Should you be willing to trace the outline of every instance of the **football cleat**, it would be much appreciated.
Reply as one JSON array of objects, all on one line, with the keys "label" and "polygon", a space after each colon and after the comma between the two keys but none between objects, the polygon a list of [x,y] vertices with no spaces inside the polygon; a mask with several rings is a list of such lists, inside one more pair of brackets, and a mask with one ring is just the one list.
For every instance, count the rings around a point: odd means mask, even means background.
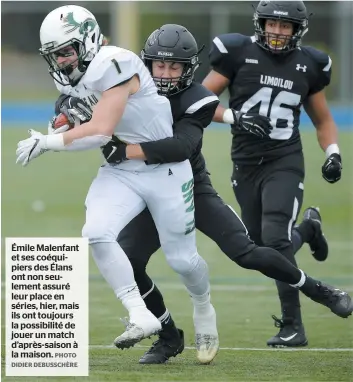
[{"label": "football cleat", "polygon": [[209,364],[215,357],[218,351],[219,347],[219,341],[217,329],[216,318],[216,313],[213,306],[210,303],[210,310],[209,314],[198,314],[194,309],[194,316],[195,338],[195,342],[197,353],[197,359],[203,364]]},{"label": "football cleat", "polygon": [[144,339],[158,333],[161,329],[161,324],[159,320],[147,309],[142,309],[139,315],[134,317],[130,317],[130,321],[128,320],[122,320],[126,326],[125,331],[122,335],[118,336],[114,341],[115,346],[121,349],[129,348],[133,346]]},{"label": "football cleat", "polygon": [[308,207],[304,212],[303,221],[309,221],[311,224],[314,233],[312,239],[308,243],[313,257],[318,261],[325,261],[328,256],[328,244],[322,230],[322,219],[318,207]]},{"label": "football cleat", "polygon": [[335,314],[340,317],[344,318],[348,318],[352,314],[353,310],[353,303],[351,297],[345,292],[339,289],[324,283],[318,281],[315,286],[314,290],[309,292],[301,290],[308,297],[314,301],[323,305],[327,307]]},{"label": "football cleat", "polygon": [[218,335],[196,334],[195,337],[195,341],[197,352],[197,359],[203,364],[208,364],[214,359],[217,354],[219,347],[219,340]]},{"label": "football cleat", "polygon": [[298,323],[294,319],[290,318],[283,318],[282,320],[273,315],[272,318],[274,319],[276,327],[280,328],[279,333],[268,340],[267,343],[268,346],[277,348],[294,347],[302,347],[307,346],[308,342],[305,333],[303,325]]},{"label": "football cleat", "polygon": [[171,333],[163,330],[159,333],[159,337],[157,341],[154,342],[149,350],[140,358],[139,363],[142,364],[162,364],[168,362],[169,358],[177,356],[179,354],[181,354],[184,349],[184,334],[183,330],[174,328],[176,329]]}]

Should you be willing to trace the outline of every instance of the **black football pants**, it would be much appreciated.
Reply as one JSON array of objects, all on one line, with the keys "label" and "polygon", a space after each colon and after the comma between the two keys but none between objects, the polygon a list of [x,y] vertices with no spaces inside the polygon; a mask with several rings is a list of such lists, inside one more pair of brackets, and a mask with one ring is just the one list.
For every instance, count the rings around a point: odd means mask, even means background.
[{"label": "black football pants", "polygon": [[[224,203],[212,186],[209,178],[206,174],[199,179],[195,179],[194,196],[196,228],[213,240],[228,257],[242,267],[257,270],[269,277],[292,284],[298,282],[300,278],[300,271],[273,249],[259,247],[249,238],[246,228],[238,216],[231,207]],[[147,208],[126,226],[119,235],[118,242],[130,260],[134,271],[135,279],[147,306],[157,317],[161,317],[166,311],[162,296],[149,277],[146,272],[146,267],[150,258],[160,247],[159,237],[152,217],[149,211]]]},{"label": "black football pants", "polygon": [[[296,265],[291,237],[292,228],[296,221],[301,208],[303,199],[304,165],[304,159],[301,151],[260,165],[234,165],[232,179],[234,193],[241,208],[242,219],[248,230],[251,237],[257,245],[269,247],[276,249],[293,264]],[[286,284],[276,281],[277,285],[283,316],[297,319],[301,322],[299,291]]]}]

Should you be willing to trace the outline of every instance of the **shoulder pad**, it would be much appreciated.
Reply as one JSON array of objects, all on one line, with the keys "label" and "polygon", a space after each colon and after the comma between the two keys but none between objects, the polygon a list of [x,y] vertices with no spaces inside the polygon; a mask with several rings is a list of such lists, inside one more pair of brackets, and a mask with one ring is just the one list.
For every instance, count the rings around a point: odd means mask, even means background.
[{"label": "shoulder pad", "polygon": [[253,42],[251,37],[242,35],[237,33],[231,33],[218,36],[213,39],[211,50],[209,55],[210,63],[214,70],[231,80],[236,72],[237,68],[237,60],[241,53],[240,49],[244,47],[244,46]]},{"label": "shoulder pad", "polygon": [[308,46],[304,46],[300,48],[302,50],[304,54],[306,54],[311,57],[314,62],[321,67],[323,71],[328,71],[331,69],[332,61],[329,55],[326,53],[312,47]]},{"label": "shoulder pad", "polygon": [[214,45],[216,46],[221,53],[231,53],[235,49],[240,48],[247,44],[251,44],[252,42],[251,37],[247,36],[237,33],[228,33],[230,34],[225,34],[217,36],[213,40]]},{"label": "shoulder pad", "polygon": [[171,107],[172,107],[173,115],[175,115],[175,119],[179,119],[181,117],[186,114],[191,115],[199,110],[212,104],[213,108],[215,103],[219,104],[219,99],[214,93],[207,89],[202,85],[198,83],[193,82],[191,86],[185,90],[174,96],[170,97]]},{"label": "shoulder pad", "polygon": [[103,47],[92,61],[88,68],[83,82],[88,87],[96,91],[103,92],[115,86],[126,82],[139,72],[138,64],[139,64],[138,60],[140,60],[136,54],[128,50],[112,46],[106,46],[108,47]]},{"label": "shoulder pad", "polygon": [[321,51],[309,46],[304,46],[300,48],[304,54],[310,57],[315,64],[317,71],[317,81],[316,87],[320,89],[316,91],[322,90],[325,86],[329,85],[331,78],[332,65],[332,61],[329,55]]}]

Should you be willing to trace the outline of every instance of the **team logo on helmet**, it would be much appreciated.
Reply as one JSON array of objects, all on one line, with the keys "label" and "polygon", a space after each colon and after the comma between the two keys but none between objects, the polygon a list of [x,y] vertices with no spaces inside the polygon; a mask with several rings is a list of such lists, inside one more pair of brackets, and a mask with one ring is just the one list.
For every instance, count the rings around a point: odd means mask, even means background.
[{"label": "team logo on helmet", "polygon": [[155,42],[156,42],[159,35],[159,29],[158,29],[154,31],[149,37],[147,41],[147,43],[149,46],[153,46]]},{"label": "team logo on helmet", "polygon": [[79,29],[79,33],[83,35],[88,32],[93,30],[96,27],[97,23],[95,19],[89,18],[85,19],[84,21],[80,23],[75,20],[73,14],[73,12],[69,12],[66,16],[62,18],[62,20],[65,24],[64,23],[64,28],[71,28],[67,30],[66,29],[65,34],[69,34],[77,29]]}]

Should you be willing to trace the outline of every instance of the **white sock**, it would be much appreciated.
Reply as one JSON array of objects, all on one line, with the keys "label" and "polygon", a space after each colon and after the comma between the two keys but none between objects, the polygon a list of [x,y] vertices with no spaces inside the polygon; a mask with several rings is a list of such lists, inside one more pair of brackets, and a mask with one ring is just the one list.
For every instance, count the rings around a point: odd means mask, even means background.
[{"label": "white sock", "polygon": [[215,310],[210,301],[210,294],[208,293],[202,296],[191,296],[194,306],[193,320],[196,334],[204,334],[218,336],[217,325]]},{"label": "white sock", "polygon": [[194,314],[199,315],[197,316],[203,315],[207,315],[213,312],[211,308],[212,306],[210,300],[210,295],[209,291],[204,294],[198,296],[194,295],[190,295],[192,302],[194,306]]},{"label": "white sock", "polygon": [[117,242],[112,242],[110,243],[97,243],[91,244],[92,254],[95,261],[102,275],[113,290],[116,295],[122,302],[125,307],[129,312],[135,308],[147,308],[141,296],[134,278],[133,270],[131,264],[126,255]]},{"label": "white sock", "polygon": [[296,284],[291,284],[289,285],[295,288],[299,288],[303,286],[306,280],[306,276],[303,271],[299,269],[301,273],[301,277],[298,283]]}]

